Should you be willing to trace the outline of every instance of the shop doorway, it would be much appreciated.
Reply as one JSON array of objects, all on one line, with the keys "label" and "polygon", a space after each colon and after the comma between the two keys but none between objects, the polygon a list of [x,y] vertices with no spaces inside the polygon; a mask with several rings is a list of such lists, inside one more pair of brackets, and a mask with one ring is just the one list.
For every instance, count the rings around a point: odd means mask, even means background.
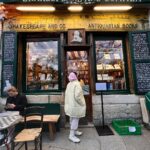
[{"label": "shop doorway", "polygon": [[70,72],[74,71],[76,72],[78,76],[78,80],[79,80],[82,87],[86,103],[86,117],[81,119],[80,120],[80,124],[87,124],[87,123],[92,121],[92,105],[91,101],[92,97],[91,95],[90,78],[90,74],[89,57],[89,51],[87,50],[67,50],[65,55],[66,57],[66,86],[68,82],[69,82],[67,77]]}]

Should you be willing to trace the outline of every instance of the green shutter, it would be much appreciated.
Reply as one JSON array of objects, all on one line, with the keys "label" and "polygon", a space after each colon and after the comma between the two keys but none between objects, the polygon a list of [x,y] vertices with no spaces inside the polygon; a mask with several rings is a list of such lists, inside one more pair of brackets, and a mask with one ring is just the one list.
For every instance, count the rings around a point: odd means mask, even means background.
[{"label": "green shutter", "polygon": [[130,42],[130,46],[132,61],[133,75],[134,79],[135,93],[138,94],[144,94],[149,91],[150,91],[150,36],[150,32],[146,31],[139,31],[135,32],[130,32],[129,34]]},{"label": "green shutter", "polygon": [[1,80],[2,78],[1,90],[1,94],[2,96],[6,96],[6,92],[4,92],[4,90],[6,86],[6,82],[9,82],[11,85],[16,86],[16,80],[17,64],[17,33],[15,32],[3,32],[2,37],[2,76]]}]

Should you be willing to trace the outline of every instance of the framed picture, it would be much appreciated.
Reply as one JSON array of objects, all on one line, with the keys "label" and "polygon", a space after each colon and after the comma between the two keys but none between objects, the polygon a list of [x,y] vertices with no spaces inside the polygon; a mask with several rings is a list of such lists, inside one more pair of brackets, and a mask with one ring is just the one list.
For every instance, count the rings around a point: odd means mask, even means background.
[{"label": "framed picture", "polygon": [[85,45],[85,30],[83,29],[69,29],[68,32],[68,45]]}]

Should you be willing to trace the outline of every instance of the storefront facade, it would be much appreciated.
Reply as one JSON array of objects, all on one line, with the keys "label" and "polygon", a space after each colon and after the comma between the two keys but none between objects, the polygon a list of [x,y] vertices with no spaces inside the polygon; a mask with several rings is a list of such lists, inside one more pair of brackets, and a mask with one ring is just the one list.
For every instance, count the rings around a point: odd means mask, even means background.
[{"label": "storefront facade", "polygon": [[[68,4],[53,4],[56,8],[56,12],[50,13],[21,12],[16,10],[18,3],[9,3],[4,5],[8,11],[8,19],[3,21],[3,44],[2,48],[3,52],[2,67],[2,96],[5,96],[4,88],[9,84],[16,85],[20,92],[24,93],[27,95],[29,103],[60,103],[62,109],[61,113],[62,119],[62,125],[65,121],[65,115],[63,110],[64,102],[64,92],[68,81],[67,77],[70,71],[76,71],[82,84],[87,106],[87,113],[86,120],[95,124],[99,124],[101,121],[101,107],[100,90],[104,90],[104,103],[105,121],[110,124],[113,118],[134,118],[141,121],[141,111],[139,102],[139,98],[150,89],[149,87],[139,87],[137,80],[138,80],[136,66],[142,50],[137,55],[132,52],[138,51],[139,46],[143,47],[142,43],[147,37],[149,43],[150,34],[147,30],[149,27],[149,7],[147,1],[128,2],[134,6],[130,11],[122,12],[97,12],[93,11],[94,4],[84,4],[82,1],[82,7],[86,9],[82,12],[68,12],[67,10]],[[28,1],[22,1],[21,5],[26,5]],[[150,57],[145,58],[149,64]],[[147,47],[145,51],[150,50],[146,43]],[[142,31],[142,35],[136,34]],[[142,67],[143,63],[138,66]],[[141,39],[137,39],[140,35]],[[136,45],[139,41],[140,45]],[[117,4],[119,2],[113,2]]]}]

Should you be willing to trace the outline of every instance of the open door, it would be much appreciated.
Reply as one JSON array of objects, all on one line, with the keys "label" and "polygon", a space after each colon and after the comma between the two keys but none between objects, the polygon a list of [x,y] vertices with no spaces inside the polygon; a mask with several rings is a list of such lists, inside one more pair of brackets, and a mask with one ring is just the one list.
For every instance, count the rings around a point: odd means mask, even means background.
[{"label": "open door", "polygon": [[78,76],[78,80],[80,81],[83,91],[86,103],[86,117],[80,119],[80,124],[86,124],[91,121],[92,121],[92,109],[91,97],[90,84],[89,67],[89,54],[88,50],[72,50],[74,51],[67,50],[66,53],[66,84],[67,86],[68,80],[67,78],[70,72],[74,71],[76,72]]}]

